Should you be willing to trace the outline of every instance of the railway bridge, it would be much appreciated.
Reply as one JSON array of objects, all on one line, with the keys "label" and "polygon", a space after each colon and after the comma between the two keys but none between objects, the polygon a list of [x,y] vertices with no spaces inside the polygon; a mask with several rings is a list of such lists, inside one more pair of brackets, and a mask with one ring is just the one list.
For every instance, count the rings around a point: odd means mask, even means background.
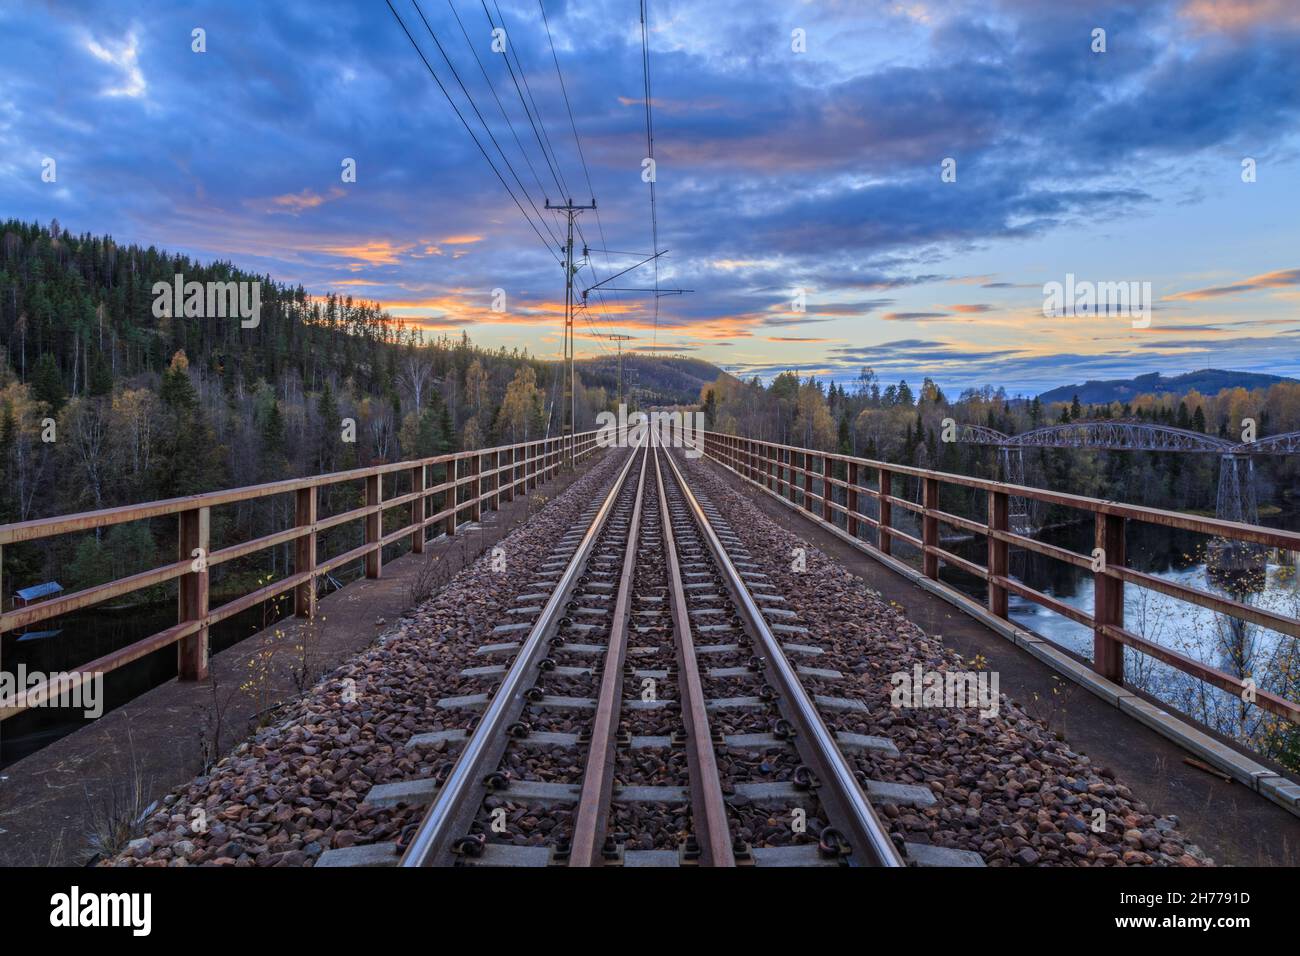
[{"label": "railway bridge", "polygon": [[[963,424],[956,427],[956,439],[998,448],[1004,479],[1013,484],[1025,484],[1023,450],[1029,448],[1048,448],[1215,454],[1220,457],[1220,470],[1216,500],[1216,517],[1230,521],[1257,524],[1259,516],[1253,458],[1264,455],[1291,455],[1300,450],[1300,432],[1290,432],[1249,441],[1233,442],[1217,436],[1144,421],[1123,419],[1104,420],[1098,419],[1044,426],[1016,435],[1009,435],[985,426]],[[1017,497],[1012,502],[1012,524],[1022,532],[1033,529],[1028,499]]]},{"label": "railway bridge", "polygon": [[[595,867],[764,866],[1209,865],[1206,843],[1228,863],[1298,845],[1300,792],[1291,770],[1180,713],[1131,682],[1138,660],[1154,661],[1285,730],[1300,721],[1294,686],[1263,686],[1156,641],[1125,621],[1126,590],[1143,589],[1244,621],[1294,643],[1300,619],[1139,571],[1125,560],[1126,527],[1143,521],[1255,545],[1300,551],[1300,534],[712,433],[684,455],[680,435],[645,433],[630,447],[602,447],[593,432],[0,527],[3,549],[141,520],[175,527],[176,561],[0,615],[6,664],[20,630],[166,582],[177,585],[177,619],[171,627],[0,699],[0,720],[20,719],[80,683],[105,679],[151,655],[174,654],[176,679],[143,694],[166,702],[145,711],[162,721],[215,690],[209,640],[216,623],[283,597],[303,629],[343,616],[355,594],[387,630],[343,656],[311,685],[259,713],[250,737],[193,771],[163,764],[166,797],[131,821],[130,841],[101,849],[101,862],[119,865]],[[49,796],[49,779],[84,756],[80,730],[7,767],[0,823],[10,833],[40,830],[69,805]],[[1010,524],[1014,497],[1056,504],[1091,515],[1103,561],[1034,540]],[[1090,569],[1095,602],[1087,613],[1010,575],[1012,547]],[[213,510],[280,496],[293,500],[293,524],[252,541],[213,540]],[[273,548],[291,549],[293,571],[212,608],[211,569]],[[1091,655],[1073,655],[1010,620],[1010,595],[1081,623],[1094,634]],[[463,569],[410,607],[365,585],[419,572],[461,548]],[[1081,689],[1068,726],[1028,705],[1047,676]],[[1234,820],[1195,818],[1195,808],[1215,786],[1250,792]],[[940,524],[984,537],[985,564],[943,548]],[[971,516],[944,509],[944,487],[982,493],[988,511]],[[319,511],[323,489],[351,485],[364,503],[332,515]],[[981,604],[944,583],[941,568],[957,568],[988,585]],[[322,598],[317,582],[351,564],[363,568],[365,580]],[[530,508],[513,530],[489,542],[483,530],[521,498]],[[317,550],[326,529],[354,527],[356,543],[328,556]],[[133,701],[103,716],[104,734],[130,733]],[[921,503],[894,493],[903,477],[921,482]],[[895,520],[904,511],[917,515],[919,537]],[[265,634],[268,662],[282,622]]]}]

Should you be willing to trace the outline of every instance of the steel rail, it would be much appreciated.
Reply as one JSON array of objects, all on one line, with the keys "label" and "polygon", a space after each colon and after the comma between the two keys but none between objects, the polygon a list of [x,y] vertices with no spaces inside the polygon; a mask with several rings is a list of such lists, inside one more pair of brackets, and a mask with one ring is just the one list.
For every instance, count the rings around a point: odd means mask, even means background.
[{"label": "steel rail", "polygon": [[840,751],[832,734],[823,721],[695,496],[691,491],[670,453],[665,458],[675,476],[682,496],[707,542],[739,612],[761,648],[764,667],[769,681],[779,693],[778,705],[797,730],[794,743],[801,756],[824,785],[817,796],[831,816],[831,822],[842,829],[851,846],[849,862],[864,865],[901,867],[905,865],[885,828],[878,819],[857,778]]},{"label": "steel rail", "polygon": [[604,863],[603,846],[613,788],[615,754],[623,697],[623,670],[626,659],[633,583],[636,567],[649,452],[648,443],[645,452],[637,451],[633,456],[641,455],[641,464],[624,557],[601,675],[601,683],[590,735],[590,742],[571,843],[569,865],[575,867],[600,866]]},{"label": "steel rail", "polygon": [[701,864],[708,866],[732,867],[736,865],[716,756],[713,746],[702,680],[699,671],[665,485],[657,446],[654,450],[656,483],[662,518],[663,545],[667,562],[673,624],[678,663],[681,714],[687,736],[686,751],[691,782],[693,831],[701,854]]},{"label": "steel rail", "polygon": [[399,865],[405,867],[448,865],[451,861],[451,845],[455,837],[463,835],[467,825],[466,814],[473,814],[478,805],[474,797],[481,794],[484,774],[499,760],[507,742],[505,729],[524,708],[524,691],[536,680],[540,654],[557,628],[574,586],[625,484],[636,458],[635,449],[626,462],[521,647],[512,665],[489,702],[483,715],[410,842]]}]

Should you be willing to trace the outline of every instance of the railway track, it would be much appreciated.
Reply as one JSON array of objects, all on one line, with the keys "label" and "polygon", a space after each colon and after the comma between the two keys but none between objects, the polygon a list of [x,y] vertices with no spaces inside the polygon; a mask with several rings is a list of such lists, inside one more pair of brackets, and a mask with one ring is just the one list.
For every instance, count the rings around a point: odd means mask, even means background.
[{"label": "railway track", "polygon": [[485,662],[461,673],[484,682],[484,692],[439,700],[441,709],[479,713],[469,728],[415,735],[407,745],[460,747],[458,755],[433,777],[373,787],[365,802],[374,807],[427,804],[428,811],[397,843],[329,851],[317,865],[392,864],[407,866],[736,866],[900,866],[905,861],[869,802],[874,798],[922,806],[934,799],[927,789],[861,781],[844,757],[845,749],[894,749],[888,740],[829,731],[821,712],[861,708],[859,701],[805,692],[801,677],[825,686],[845,676],[814,665],[818,652],[777,591],[718,512],[692,492],[669,452],[649,441],[631,451],[604,499],[592,504],[558,544],[478,656]]}]

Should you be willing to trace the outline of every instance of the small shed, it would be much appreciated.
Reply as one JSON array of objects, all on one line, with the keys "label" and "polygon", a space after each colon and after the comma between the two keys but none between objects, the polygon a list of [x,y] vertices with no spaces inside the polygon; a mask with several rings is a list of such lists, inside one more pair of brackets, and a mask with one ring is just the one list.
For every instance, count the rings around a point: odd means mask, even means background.
[{"label": "small shed", "polygon": [[64,588],[57,582],[52,581],[32,586],[15,591],[14,602],[14,607],[25,607],[31,604],[46,600],[63,592]]}]

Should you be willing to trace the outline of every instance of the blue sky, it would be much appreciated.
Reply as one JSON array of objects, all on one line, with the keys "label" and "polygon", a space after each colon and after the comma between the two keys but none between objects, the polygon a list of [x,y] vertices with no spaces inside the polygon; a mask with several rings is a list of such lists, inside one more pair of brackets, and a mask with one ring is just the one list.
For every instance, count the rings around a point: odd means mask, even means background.
[{"label": "blue sky", "polygon": [[[1090,379],[1219,367],[1300,375],[1300,150],[1300,4],[1287,0],[1141,2],[649,0],[650,37],[662,285],[696,291],[660,299],[612,293],[578,320],[580,355],[612,350],[599,333],[632,334],[628,347],[688,353],[747,375],[789,368],[848,380],[866,363],[885,379],[934,377],[949,390],[988,383],[1023,393]],[[320,294],[332,290],[375,301],[428,328],[553,356],[559,348],[564,276],[476,148],[382,0],[134,4],[127,2],[0,3],[0,213],[233,262]],[[627,0],[548,0],[545,6],[591,180],[587,185],[536,0],[486,3],[523,72],[558,170],[552,178],[479,1],[419,0],[421,9],[525,187],[518,190],[409,0],[392,2],[525,207],[568,194],[601,207],[581,219],[586,240],[621,253],[592,256],[601,279],[651,249],[638,5]],[[1151,282],[1155,310],[1148,328],[1118,316],[1044,318],[1042,285],[1070,273],[1082,280]],[[341,181],[343,158],[356,159],[357,182]],[[206,30],[206,53],[191,51],[193,28]],[[44,158],[57,160],[57,181],[41,181]],[[494,288],[506,290],[506,312],[490,310]],[[956,182],[941,180],[943,159],[956,159]],[[1242,159],[1255,160],[1256,182],[1242,182]],[[1096,28],[1106,30],[1106,53],[1092,52]],[[792,30],[803,30],[807,52],[792,51]],[[617,284],[650,285],[646,268]],[[794,290],[805,289],[806,312],[791,309]]]}]

